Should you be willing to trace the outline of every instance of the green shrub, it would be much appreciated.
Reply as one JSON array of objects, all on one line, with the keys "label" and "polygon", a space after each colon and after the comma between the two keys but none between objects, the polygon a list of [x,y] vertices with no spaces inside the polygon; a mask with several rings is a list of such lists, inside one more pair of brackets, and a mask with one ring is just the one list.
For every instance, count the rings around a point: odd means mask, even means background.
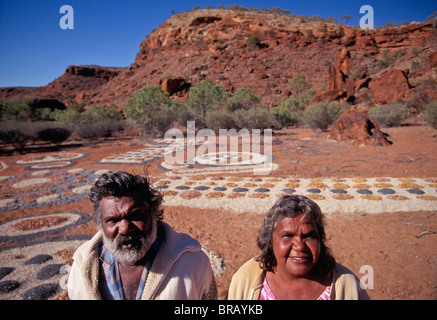
[{"label": "green shrub", "polygon": [[409,117],[409,110],[405,105],[395,102],[388,105],[382,105],[373,107],[368,111],[368,115],[370,119],[376,122],[379,126],[388,127],[399,126],[402,121]]},{"label": "green shrub", "polygon": [[53,111],[49,108],[37,108],[32,110],[32,121],[49,121],[54,120],[53,117]]},{"label": "green shrub", "polygon": [[300,93],[298,97],[298,101],[304,106],[308,106],[308,105],[311,100],[315,95],[317,90],[311,89],[310,90]]},{"label": "green shrub", "polygon": [[32,114],[32,110],[31,103],[30,99],[13,98],[3,102],[1,107],[1,119],[5,121],[10,120],[22,121],[26,121],[30,119]]},{"label": "green shrub", "polygon": [[54,120],[60,125],[64,127],[68,127],[73,128],[79,125],[80,125],[82,117],[80,112],[72,108],[68,108],[64,110],[57,110],[53,111],[52,115]]},{"label": "green shrub", "polygon": [[323,131],[327,130],[329,126],[333,124],[349,106],[347,103],[340,103],[336,102],[322,101],[322,102],[314,104],[310,106],[303,112],[302,119],[311,129],[319,129]]},{"label": "green shrub", "polygon": [[253,93],[251,89],[245,88],[239,88],[235,93],[235,94],[226,101],[226,109],[231,112],[241,109],[247,110],[258,105],[260,102],[260,97]]},{"label": "green shrub", "polygon": [[205,119],[207,113],[214,110],[221,108],[225,104],[227,93],[222,87],[213,83],[211,79],[208,78],[190,89],[189,96],[185,102],[185,105],[191,113],[200,116],[200,118]]},{"label": "green shrub", "polygon": [[437,129],[437,102],[433,102],[425,106],[425,119],[428,125],[435,129]]},{"label": "green shrub", "polygon": [[117,111],[117,107],[115,106],[104,107],[104,106],[95,105],[90,107],[85,111],[81,113],[81,122],[84,123],[88,123],[109,120],[119,120],[120,116],[120,115]]},{"label": "green shrub", "polygon": [[293,112],[296,113],[302,112],[305,108],[305,106],[299,99],[291,98],[286,97],[288,98],[283,98],[279,106],[280,107],[288,109]]},{"label": "green shrub", "polygon": [[137,92],[133,98],[128,99],[123,110],[123,113],[127,120],[133,123],[139,127],[143,134],[147,132],[154,133],[152,134],[162,133],[172,126],[178,115],[178,107],[176,103],[172,102],[169,98],[169,94],[161,89],[159,86],[153,86],[151,87],[144,87],[141,91]]},{"label": "green shrub", "polygon": [[270,110],[270,114],[274,117],[278,124],[282,126],[286,126],[297,125],[299,121],[296,113],[291,111],[291,110],[284,105],[280,105],[276,107],[275,107]]}]

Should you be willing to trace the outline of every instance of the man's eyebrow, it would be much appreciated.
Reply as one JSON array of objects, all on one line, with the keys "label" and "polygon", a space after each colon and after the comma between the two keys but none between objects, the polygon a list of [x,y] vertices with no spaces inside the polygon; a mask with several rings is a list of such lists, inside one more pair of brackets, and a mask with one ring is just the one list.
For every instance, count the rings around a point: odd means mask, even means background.
[{"label": "man's eyebrow", "polygon": [[136,213],[138,211],[143,211],[145,210],[144,206],[138,204],[138,205],[133,206],[133,207],[128,209],[127,213],[132,213],[132,212]]}]

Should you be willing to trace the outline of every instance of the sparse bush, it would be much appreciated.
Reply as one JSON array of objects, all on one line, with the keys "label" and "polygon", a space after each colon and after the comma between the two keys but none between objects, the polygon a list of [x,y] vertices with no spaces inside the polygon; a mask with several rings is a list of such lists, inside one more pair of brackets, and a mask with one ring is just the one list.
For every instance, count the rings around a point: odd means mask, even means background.
[{"label": "sparse bush", "polygon": [[177,120],[178,124],[183,125],[183,126],[187,125],[187,121],[195,121],[197,124],[198,120],[195,115],[194,115],[189,111],[187,107],[184,106],[179,109],[178,108],[177,116]]},{"label": "sparse bush", "polygon": [[322,101],[322,102],[314,104],[310,106],[303,112],[302,119],[311,129],[319,129],[323,131],[327,130],[329,126],[333,124],[349,106],[347,103],[332,102],[326,101]]},{"label": "sparse bush", "polygon": [[290,82],[289,83],[295,95],[295,97],[298,97],[300,93],[301,93],[307,88],[308,84],[304,75],[303,74],[299,74],[295,76],[294,76]]},{"label": "sparse bush", "polygon": [[425,119],[428,125],[435,129],[437,129],[437,101],[436,101],[426,105],[425,110]]},{"label": "sparse bush", "polygon": [[10,144],[20,153],[24,153],[27,145],[37,139],[37,130],[34,124],[23,121],[10,120],[8,121],[4,121],[0,123],[0,139],[3,143]]},{"label": "sparse bush", "polygon": [[373,107],[368,111],[368,115],[370,119],[374,120],[377,124],[381,126],[388,127],[399,126],[402,121],[406,119],[409,115],[409,111],[407,107],[400,103],[395,102],[388,105],[382,105]]},{"label": "sparse bush", "polygon": [[235,127],[235,123],[233,114],[229,112],[224,109],[225,110],[216,110],[211,112],[207,114],[205,121],[207,128],[212,129],[215,133],[219,133],[219,129],[231,129]]},{"label": "sparse bush", "polygon": [[379,70],[385,69],[389,67],[394,63],[395,57],[391,54],[391,50],[389,49],[384,49],[382,52],[382,58],[377,61],[376,65]]},{"label": "sparse bush", "polygon": [[260,43],[260,41],[258,37],[256,36],[250,36],[247,42],[246,47],[247,49],[252,50],[256,48]]},{"label": "sparse bush", "polygon": [[174,105],[171,107],[162,108],[156,111],[152,117],[153,121],[153,125],[151,129],[151,132],[155,135],[159,135],[159,134],[163,135],[168,129],[172,128],[175,121],[177,121],[178,109],[176,104],[172,104]]},{"label": "sparse bush", "polygon": [[77,134],[83,139],[92,140],[103,138],[107,138],[113,136],[115,133],[123,128],[123,124],[121,121],[113,120],[103,120],[98,122],[90,123],[86,123],[80,126],[76,130]]},{"label": "sparse bush", "polygon": [[411,64],[410,68],[411,70],[415,70],[419,68],[420,64],[421,63],[416,60],[412,61]]},{"label": "sparse bush", "polygon": [[49,128],[43,129],[38,132],[38,139],[44,141],[48,141],[54,143],[61,143],[68,139],[71,134],[71,131],[65,128],[57,127],[52,127],[54,128]]},{"label": "sparse bush", "polygon": [[268,109],[263,106],[261,107],[253,107],[247,110],[241,110],[243,109],[238,110],[233,113],[237,129],[241,129],[245,128],[249,130],[256,129],[264,129],[276,125],[274,117],[270,114]]},{"label": "sparse bush", "polygon": [[19,153],[24,153],[27,144],[34,140],[35,139],[31,136],[18,130],[10,130],[12,131],[8,131],[0,132],[0,139],[7,143],[11,144]]}]

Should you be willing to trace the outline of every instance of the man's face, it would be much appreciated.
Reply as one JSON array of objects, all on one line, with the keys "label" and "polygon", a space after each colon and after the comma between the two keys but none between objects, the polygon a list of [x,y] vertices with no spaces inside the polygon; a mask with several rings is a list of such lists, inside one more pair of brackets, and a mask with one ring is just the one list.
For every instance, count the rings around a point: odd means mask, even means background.
[{"label": "man's face", "polygon": [[104,237],[104,243],[105,245],[117,261],[123,264],[134,265],[142,259],[156,238],[156,221],[147,210],[140,196],[136,195],[131,195],[120,197],[105,197],[101,199],[102,230]]}]

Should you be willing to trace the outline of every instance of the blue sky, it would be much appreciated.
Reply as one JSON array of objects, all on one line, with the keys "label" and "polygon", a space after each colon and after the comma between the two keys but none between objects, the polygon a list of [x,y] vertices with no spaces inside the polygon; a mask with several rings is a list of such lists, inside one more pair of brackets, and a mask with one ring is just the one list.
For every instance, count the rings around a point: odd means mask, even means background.
[{"label": "blue sky", "polygon": [[[219,4],[226,5],[237,4],[248,8],[253,6],[259,9],[277,6],[288,10],[297,15],[319,15],[325,18],[333,16],[338,19],[344,15],[355,16],[350,20],[349,25],[358,25],[362,14],[358,13],[361,6],[366,4],[373,6],[375,27],[384,25],[389,21],[395,22],[406,21],[423,21],[437,9],[437,0],[418,0],[414,1],[400,0],[359,1],[353,0],[330,1],[324,0],[288,0],[278,1],[256,0],[220,0],[216,1],[190,0],[168,0],[154,1],[126,0],[120,1],[106,0],[0,0],[0,87],[15,86],[44,86],[63,74],[68,65],[128,66],[133,63],[141,42],[155,29],[172,15],[172,10],[183,12],[191,9],[196,5],[202,8],[208,5],[215,7]],[[71,5],[74,10],[74,30],[62,30],[58,24],[63,15],[59,11],[62,5]]]}]

